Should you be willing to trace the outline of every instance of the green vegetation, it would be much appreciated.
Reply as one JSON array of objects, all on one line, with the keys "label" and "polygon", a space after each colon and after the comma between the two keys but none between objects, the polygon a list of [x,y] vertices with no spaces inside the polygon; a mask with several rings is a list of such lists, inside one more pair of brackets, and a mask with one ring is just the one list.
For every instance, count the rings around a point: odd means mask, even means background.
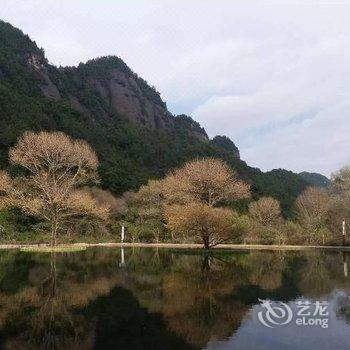
[{"label": "green vegetation", "polygon": [[[54,67],[47,62],[43,51],[27,36],[7,23],[0,21],[0,168],[8,171],[11,176],[25,175],[19,166],[9,166],[8,151],[26,131],[61,131],[73,138],[87,141],[96,153],[100,163],[98,170],[101,181],[99,186],[116,196],[120,196],[127,191],[137,191],[151,179],[162,179],[172,170],[180,167],[194,159],[211,158],[220,159],[227,163],[240,180],[247,182],[251,189],[251,199],[240,199],[225,204],[240,215],[233,219],[239,231],[246,220],[240,216],[247,214],[250,201],[265,197],[271,197],[279,201],[283,218],[295,219],[294,201],[310,184],[302,177],[288,170],[277,169],[265,173],[256,168],[249,167],[245,162],[239,159],[239,151],[231,140],[223,136],[216,136],[212,140],[208,140],[204,129],[189,117],[182,115],[172,118],[169,127],[161,129],[151,129],[138,124],[132,123],[117,113],[90,82],[92,78],[107,86],[114,71],[122,72],[133,78],[146,98],[160,106],[166,107],[158,92],[139,77],[119,58],[110,56],[89,61],[76,67]],[[33,216],[19,212],[15,207],[0,211],[1,239],[6,241],[24,240],[40,242],[45,241],[45,224]],[[140,237],[158,237],[163,228],[163,223],[154,217],[141,228],[136,221],[129,225]],[[74,225],[74,230],[87,233],[85,239],[104,240],[98,223],[94,221],[86,221],[78,227]],[[62,99],[46,98],[42,90],[48,77]],[[106,225],[102,232],[119,232],[119,225],[113,222]],[[72,95],[79,102],[80,108],[73,108],[71,101]],[[76,235],[72,234],[68,241],[75,241]]]},{"label": "green vegetation", "polygon": [[[264,173],[258,169],[252,168],[236,157],[237,150],[233,143],[222,138],[214,138],[211,142],[197,136],[193,132],[203,132],[200,126],[189,117],[181,116],[174,118],[174,127],[168,130],[153,130],[128,122],[111,109],[109,118],[98,117],[101,108],[108,109],[98,92],[88,88],[84,81],[88,80],[92,75],[98,78],[101,83],[108,78],[112,68],[135,75],[121,59],[114,57],[108,57],[92,60],[75,68],[58,68],[48,65],[41,49],[19,30],[4,22],[0,23],[0,167],[7,167],[7,151],[25,131],[52,130],[62,131],[73,137],[87,140],[98,154],[101,164],[99,172],[102,180],[102,187],[110,189],[114,194],[120,194],[128,190],[135,190],[152,178],[161,178],[170,170],[182,165],[186,162],[195,158],[210,157],[221,158],[236,170],[238,174],[251,183],[254,196],[272,196],[280,200],[284,214],[290,217],[292,204],[297,195],[307,186],[307,182],[297,175],[283,170],[276,170]],[[74,109],[65,101],[52,101],[43,97],[40,87],[41,76],[28,67],[27,58],[33,54],[37,55],[39,61],[43,63],[62,96],[66,97],[71,94],[79,97],[83,104],[94,116],[82,113]],[[139,88],[153,101],[161,105],[166,105],[159,97],[159,93],[142,79],[137,77]]]},{"label": "green vegetation", "polygon": [[[0,84],[0,159],[0,164],[7,166],[7,151],[24,131],[31,130],[60,130],[76,138],[80,138],[88,141],[96,151],[101,162],[100,173],[103,187],[109,189],[116,194],[120,194],[127,190],[134,190],[152,178],[159,178],[165,175],[169,170],[181,165],[187,161],[197,157],[215,157],[224,159],[240,174],[251,181],[253,186],[253,191],[256,196],[271,195],[281,200],[286,215],[290,215],[291,204],[296,197],[307,185],[304,180],[291,172],[283,170],[275,170],[271,172],[264,173],[257,169],[247,166],[245,162],[238,159],[229,151],[212,141],[207,142],[192,136],[186,129],[180,125],[171,131],[153,130],[131,124],[127,121],[117,117],[109,121],[95,121],[73,109],[64,103],[49,101],[43,98],[34,98],[21,95]],[[174,125],[178,125],[176,117]]]},{"label": "green vegetation", "polygon": [[322,175],[317,173],[303,172],[299,173],[299,174],[301,177],[312,185],[318,187],[325,187],[329,186],[331,181],[325,176]]},{"label": "green vegetation", "polygon": [[80,245],[76,245],[78,246],[57,246],[53,247],[49,246],[38,246],[24,247],[20,248],[21,253],[22,252],[31,252],[29,253],[36,252],[44,253],[59,252],[73,252],[82,251],[86,250],[86,246]]},{"label": "green vegetation", "polygon": [[152,181],[141,187],[137,193],[126,193],[119,200],[118,208],[115,212],[115,218],[127,227],[127,236],[129,241],[196,243],[202,243],[204,247],[209,248],[221,243],[249,244],[306,245],[343,245],[343,240],[340,229],[342,220],[350,223],[350,169],[345,168],[336,173],[329,188],[309,187],[298,196],[293,206],[294,218],[290,219],[283,218],[280,202],[271,196],[264,196],[257,199],[249,198],[249,188],[245,182],[239,180],[226,164],[219,160],[210,158],[190,162],[171,173],[162,180]]}]

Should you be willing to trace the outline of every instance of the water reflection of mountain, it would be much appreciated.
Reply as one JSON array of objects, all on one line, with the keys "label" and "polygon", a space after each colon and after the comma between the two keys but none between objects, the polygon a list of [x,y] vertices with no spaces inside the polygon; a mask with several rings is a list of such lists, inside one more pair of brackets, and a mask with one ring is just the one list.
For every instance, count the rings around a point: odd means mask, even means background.
[{"label": "water reflection of mountain", "polygon": [[[344,256],[340,253],[302,252],[275,252],[227,253],[210,255],[181,253],[175,251],[144,249],[125,250],[124,254],[114,249],[91,249],[84,252],[70,254],[44,255],[26,254],[15,251],[5,251],[0,253],[0,320],[2,349],[93,349],[174,349],[201,348],[211,341],[227,339],[238,330],[258,298],[290,301],[303,295],[313,298],[320,298],[337,290],[350,290],[350,282],[344,274]],[[348,293],[337,294],[338,302],[337,316],[347,322],[350,318]]]}]

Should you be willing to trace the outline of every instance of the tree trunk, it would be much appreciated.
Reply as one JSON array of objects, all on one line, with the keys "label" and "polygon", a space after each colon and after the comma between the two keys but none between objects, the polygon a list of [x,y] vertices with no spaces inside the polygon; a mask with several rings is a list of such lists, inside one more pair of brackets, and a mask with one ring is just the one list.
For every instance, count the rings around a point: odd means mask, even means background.
[{"label": "tree trunk", "polygon": [[210,257],[209,253],[207,254],[205,254],[204,258],[203,256],[202,267],[202,271],[210,271]]},{"label": "tree trunk", "polygon": [[57,219],[53,219],[52,223],[51,224],[51,246],[54,247],[56,246],[57,242],[57,234],[58,224]]},{"label": "tree trunk", "polygon": [[205,234],[201,236],[203,237],[202,238],[204,246],[205,249],[209,249],[210,248],[209,235]]}]

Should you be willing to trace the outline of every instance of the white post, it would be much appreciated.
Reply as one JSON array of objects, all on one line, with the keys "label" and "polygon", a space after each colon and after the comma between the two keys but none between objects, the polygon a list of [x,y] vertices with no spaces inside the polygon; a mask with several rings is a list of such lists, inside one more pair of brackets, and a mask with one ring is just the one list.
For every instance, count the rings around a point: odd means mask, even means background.
[{"label": "white post", "polygon": [[125,231],[125,227],[126,226],[122,225],[121,230],[121,243],[124,243]]},{"label": "white post", "polygon": [[124,265],[125,265],[125,258],[124,251],[124,247],[122,247],[121,250],[121,264]]},{"label": "white post", "polygon": [[122,245],[121,250],[121,259],[119,263],[119,267],[124,267],[126,266],[125,261],[124,248]]},{"label": "white post", "polygon": [[347,277],[348,277],[348,266],[346,261],[345,260],[343,264],[344,266],[343,265],[344,272],[344,276]]},{"label": "white post", "polygon": [[346,229],[346,224],[345,220],[343,220],[342,225],[342,238],[343,246],[345,245]]}]

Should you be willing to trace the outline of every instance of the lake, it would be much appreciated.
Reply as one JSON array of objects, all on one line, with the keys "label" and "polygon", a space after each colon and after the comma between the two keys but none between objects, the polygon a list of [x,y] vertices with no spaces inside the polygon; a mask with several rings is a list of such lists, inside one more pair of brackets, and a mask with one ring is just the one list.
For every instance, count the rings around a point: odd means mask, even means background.
[{"label": "lake", "polygon": [[76,253],[30,253],[17,250],[0,250],[0,349],[230,349],[266,350],[283,349],[318,349],[350,349],[350,279],[347,268],[350,257],[344,252],[248,251],[216,251],[209,255],[197,250],[177,250],[145,248],[90,248]]}]

